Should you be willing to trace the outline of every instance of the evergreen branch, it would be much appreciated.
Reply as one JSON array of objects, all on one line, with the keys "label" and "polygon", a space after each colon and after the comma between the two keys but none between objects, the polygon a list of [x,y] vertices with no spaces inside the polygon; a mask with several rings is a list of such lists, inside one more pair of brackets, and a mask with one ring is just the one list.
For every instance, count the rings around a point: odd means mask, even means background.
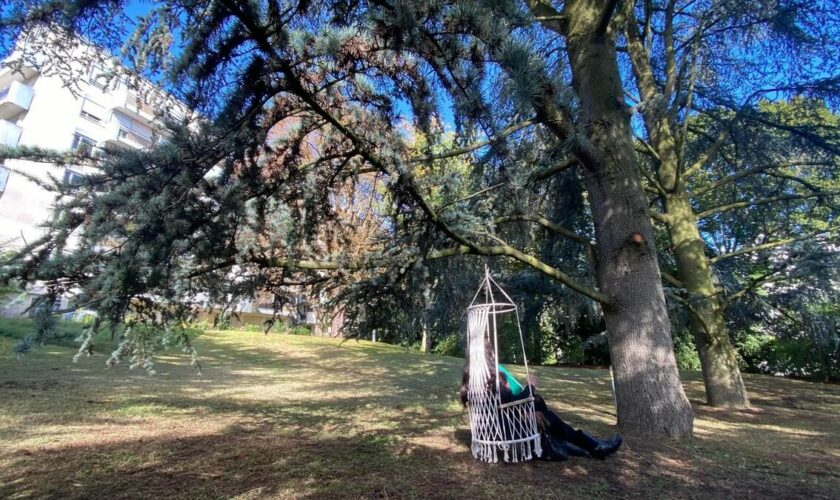
[{"label": "evergreen branch", "polygon": [[697,160],[683,172],[683,177],[687,178],[698,171],[703,168],[723,144],[729,132],[728,128],[725,128],[719,132],[710,146],[698,156]]},{"label": "evergreen branch", "polygon": [[540,169],[532,173],[528,177],[528,183],[534,182],[547,179],[555,175],[572,167],[579,165],[579,161],[575,158],[570,158],[563,162],[557,164],[553,166]]},{"label": "evergreen branch", "polygon": [[[573,290],[601,304],[609,304],[609,299],[596,290],[577,282],[565,273],[509,245],[502,244],[493,246],[471,245],[463,245],[430,252],[421,257],[399,263],[403,266],[422,260],[436,260],[461,255],[502,256],[507,256],[524,264],[563,284]],[[370,259],[359,259],[344,261],[318,261],[303,259],[278,259],[252,256],[250,261],[268,267],[276,268],[318,270],[343,270],[356,271],[390,267],[396,263],[386,258]]]},{"label": "evergreen branch", "polygon": [[[559,173],[579,164],[577,158],[573,158],[553,166],[537,170],[531,173],[528,177],[529,184],[534,182],[547,179]],[[495,184],[458,199],[446,203],[437,208],[437,213],[439,214],[454,205],[474,198],[491,191],[509,184],[511,182],[506,180]]]},{"label": "evergreen branch", "polygon": [[670,218],[668,214],[662,213],[652,209],[650,209],[649,211],[652,219],[656,222],[667,224],[670,222]]},{"label": "evergreen branch", "polygon": [[535,124],[539,122],[535,119],[529,119],[522,122],[510,126],[501,131],[493,137],[462,148],[452,150],[441,153],[432,154],[427,156],[412,158],[408,161],[415,163],[437,160],[458,156],[477,150],[490,145],[494,145],[500,142],[508,136],[518,131]]},{"label": "evergreen branch", "polygon": [[0,161],[17,159],[60,166],[69,165],[95,165],[97,160],[89,155],[78,152],[69,152],[43,148],[39,147],[23,146],[10,147],[0,145]]},{"label": "evergreen branch", "polygon": [[787,238],[764,243],[744,248],[724,254],[711,258],[710,262],[714,264],[723,260],[733,258],[738,256],[770,249],[788,244],[794,242],[811,238],[829,232],[826,230],[821,230],[800,236]]},{"label": "evergreen branch", "polygon": [[503,181],[490,186],[455,200],[446,203],[437,208],[437,214],[440,214],[450,207],[455,205],[469,200],[509,184],[509,181]]},{"label": "evergreen branch", "polygon": [[827,162],[782,162],[756,166],[728,176],[718,180],[708,185],[701,187],[693,192],[691,196],[699,196],[703,195],[744,177],[757,173],[761,173],[766,171],[797,166],[832,166]]},{"label": "evergreen branch", "polygon": [[494,224],[502,224],[507,222],[520,221],[525,221],[534,222],[570,240],[580,243],[589,247],[596,245],[587,238],[561,226],[553,223],[546,218],[538,215],[526,214],[518,214],[516,215],[511,215],[498,217],[494,220]]},{"label": "evergreen branch", "polygon": [[558,34],[565,35],[567,27],[567,18],[553,7],[550,0],[526,0],[526,3],[535,19],[539,21],[544,26]]},{"label": "evergreen branch", "polygon": [[684,288],[684,285],[681,280],[680,280],[671,274],[667,272],[660,269],[660,274],[663,280],[674,286],[678,288]]},{"label": "evergreen branch", "polygon": [[840,195],[840,192],[825,192],[816,194],[800,195],[784,195],[755,200],[737,202],[720,206],[698,213],[696,218],[702,219],[715,214],[742,208],[772,203],[780,201],[796,200],[813,198],[832,197]]}]

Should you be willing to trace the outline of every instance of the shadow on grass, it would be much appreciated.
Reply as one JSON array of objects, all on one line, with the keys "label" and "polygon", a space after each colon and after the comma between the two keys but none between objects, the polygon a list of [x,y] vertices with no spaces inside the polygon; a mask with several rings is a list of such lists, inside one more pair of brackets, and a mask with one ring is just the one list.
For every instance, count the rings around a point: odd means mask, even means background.
[{"label": "shadow on grass", "polygon": [[[180,353],[162,357],[154,378],[119,367],[106,372],[102,355],[71,364],[69,350],[48,349],[23,362],[0,361],[0,497],[68,497],[73,498],[188,497],[401,498],[424,497],[434,498],[725,497],[830,497],[840,478],[830,474],[837,462],[837,424],[829,419],[837,393],[806,386],[776,387],[774,380],[748,378],[759,401],[801,395],[828,401],[806,413],[790,407],[763,405],[756,412],[728,413],[697,406],[698,437],[690,443],[653,443],[632,438],[611,460],[576,459],[563,463],[537,462],[525,465],[480,464],[471,458],[465,413],[456,398],[462,360],[421,354],[374,344],[255,334],[211,333],[196,340],[204,365],[204,375],[198,378]],[[607,371],[536,368],[545,397],[573,424],[603,435],[612,431],[612,399]],[[811,433],[790,433],[814,416]]]}]

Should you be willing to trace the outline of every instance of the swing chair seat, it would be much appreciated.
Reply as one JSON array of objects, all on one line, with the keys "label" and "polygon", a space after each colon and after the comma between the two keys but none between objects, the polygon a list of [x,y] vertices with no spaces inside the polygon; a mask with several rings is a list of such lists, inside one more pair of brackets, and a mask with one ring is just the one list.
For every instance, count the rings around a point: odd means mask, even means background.
[{"label": "swing chair seat", "polygon": [[[527,461],[542,455],[541,440],[536,418],[533,394],[529,393],[528,397],[506,403],[501,402],[499,383],[499,365],[489,366],[486,351],[491,346],[494,352],[493,360],[498,360],[497,316],[510,313],[515,314],[526,373],[528,369],[517,306],[486,271],[485,278],[468,309],[468,333],[470,373],[468,400],[472,439],[471,448],[474,458],[487,462],[497,463],[500,453],[505,462]],[[493,297],[495,288],[506,301],[498,301]],[[483,290],[485,300],[481,303],[475,303]],[[491,382],[495,373],[495,388]]]}]

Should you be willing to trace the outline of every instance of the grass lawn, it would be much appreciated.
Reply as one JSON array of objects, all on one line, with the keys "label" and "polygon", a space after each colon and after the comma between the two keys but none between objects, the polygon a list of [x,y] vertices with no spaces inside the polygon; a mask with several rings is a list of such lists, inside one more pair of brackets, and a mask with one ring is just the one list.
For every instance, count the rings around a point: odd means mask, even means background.
[{"label": "grass lawn", "polygon": [[[16,340],[0,336],[0,498],[50,497],[73,498],[179,497],[384,498],[577,498],[581,497],[688,498],[837,498],[840,483],[840,386],[746,375],[754,410],[728,413],[703,406],[702,383],[697,373],[685,374],[686,387],[696,413],[694,441],[658,443],[629,438],[617,456],[601,461],[579,457],[563,463],[539,462],[515,465],[478,463],[470,455],[467,417],[456,397],[462,360],[413,352],[382,344],[260,333],[208,332],[194,341],[203,361],[203,375],[197,376],[186,355],[174,352],[159,359],[154,378],[121,366],[105,369],[106,349],[73,365],[71,347],[48,346],[17,360],[9,353]],[[608,371],[537,367],[543,395],[570,423],[603,435],[615,432]]]}]

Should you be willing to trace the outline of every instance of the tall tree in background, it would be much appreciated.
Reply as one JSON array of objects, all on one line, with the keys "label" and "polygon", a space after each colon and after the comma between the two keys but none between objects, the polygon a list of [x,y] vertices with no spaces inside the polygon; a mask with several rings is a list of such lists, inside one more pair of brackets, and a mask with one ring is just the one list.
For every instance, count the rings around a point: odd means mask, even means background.
[{"label": "tall tree in background", "polygon": [[[622,11],[626,51],[632,73],[633,99],[642,118],[642,135],[638,138],[647,184],[661,210],[653,215],[668,228],[678,279],[668,276],[670,284],[686,291],[679,299],[688,312],[702,367],[708,403],[715,406],[748,407],[749,400],[739,372],[737,355],[730,341],[725,321],[725,306],[748,290],[731,290],[728,297],[716,282],[714,264],[784,245],[836,229],[836,218],[831,215],[820,229],[779,224],[757,241],[746,241],[722,254],[713,252],[708,245],[712,235],[702,229],[710,223],[733,240],[734,220],[720,225],[712,221],[732,211],[761,206],[778,211],[780,204],[831,204],[839,191],[823,181],[836,165],[838,147],[833,126],[828,122],[788,120],[757,106],[760,99],[806,95],[836,99],[840,85],[840,55],[834,42],[838,27],[837,12],[821,2],[703,2],[668,0],[664,1],[626,2]],[[808,147],[793,147],[789,138],[797,139]],[[755,212],[737,215],[742,221],[754,217]],[[759,284],[750,280],[745,286],[754,287]]]}]

